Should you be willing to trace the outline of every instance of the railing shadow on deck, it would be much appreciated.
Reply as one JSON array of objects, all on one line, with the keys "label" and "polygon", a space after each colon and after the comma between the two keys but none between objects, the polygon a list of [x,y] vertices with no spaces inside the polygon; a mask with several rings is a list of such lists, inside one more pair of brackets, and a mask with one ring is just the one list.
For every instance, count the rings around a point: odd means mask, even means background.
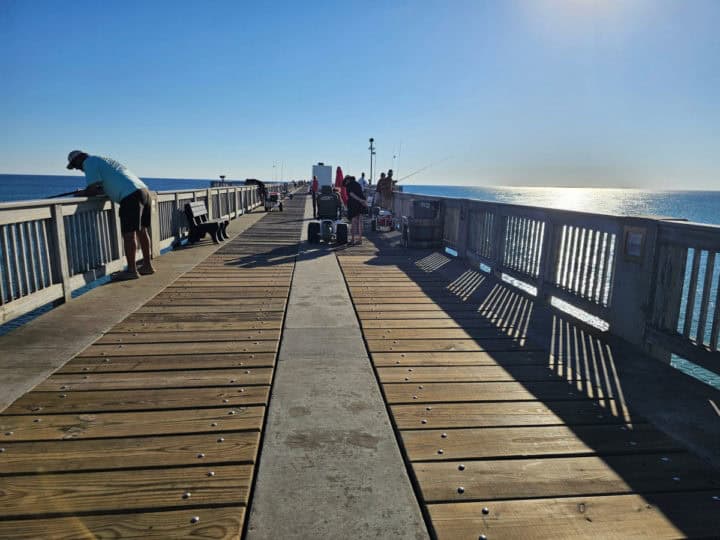
[{"label": "railing shadow on deck", "polygon": [[[708,477],[713,479],[715,487],[684,488],[688,491],[716,490],[719,481],[720,445],[720,432],[719,419],[707,401],[719,402],[720,391],[699,382],[667,365],[651,358],[620,340],[599,332],[552,308],[538,304],[528,295],[494,277],[470,268],[464,263],[438,252],[403,250],[378,240],[376,256],[365,263],[369,266],[397,265],[397,255],[407,256],[406,267],[442,277],[448,285],[444,288],[428,287],[421,281],[414,281],[420,289],[472,336],[471,331],[463,326],[467,313],[461,317],[452,309],[458,301],[478,307],[473,312],[515,343],[518,351],[542,351],[547,354],[548,377],[543,381],[561,381],[567,384],[568,400],[588,398],[605,418],[602,422],[616,423],[621,430],[631,430],[649,421],[644,418],[652,407],[662,407],[663,411],[655,411],[654,417],[663,421],[663,432],[668,431],[685,446],[699,454],[707,464]],[[596,449],[598,442],[587,437],[582,424],[569,417],[563,401],[538,397],[539,401],[556,415],[592,452],[596,453],[628,486],[628,493],[639,493],[681,531],[688,522],[687,517],[661,494],[683,490],[681,485],[672,490],[649,491],[645,486],[635,486],[631,471],[619,465],[622,461],[605,458],[614,455]],[[491,349],[485,351],[512,377],[532,392],[532,385],[522,373],[522,366],[509,363]],[[682,418],[682,409],[686,410],[690,397],[696,405],[704,400],[707,407],[698,413],[697,405],[691,410],[702,418]],[[646,455],[658,454],[659,460],[670,453],[648,449]],[[617,493],[576,494],[576,496],[612,495]],[[480,345],[489,338],[471,338]],[[707,445],[694,444],[697,439],[711,443]],[[395,256],[394,260],[383,260],[384,255]],[[700,433],[705,426],[711,433]],[[709,491],[708,497],[718,494],[714,491]],[[682,470],[676,475],[681,481]]]}]

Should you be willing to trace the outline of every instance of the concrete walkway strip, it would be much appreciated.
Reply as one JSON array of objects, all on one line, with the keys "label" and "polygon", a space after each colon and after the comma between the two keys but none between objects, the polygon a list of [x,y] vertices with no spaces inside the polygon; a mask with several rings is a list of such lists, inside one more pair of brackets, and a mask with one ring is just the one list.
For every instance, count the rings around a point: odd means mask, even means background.
[{"label": "concrete walkway strip", "polygon": [[247,539],[308,538],[392,538],[421,539],[429,536],[376,381],[347,289],[334,253],[323,247],[301,251],[295,269],[268,416],[247,534]]}]

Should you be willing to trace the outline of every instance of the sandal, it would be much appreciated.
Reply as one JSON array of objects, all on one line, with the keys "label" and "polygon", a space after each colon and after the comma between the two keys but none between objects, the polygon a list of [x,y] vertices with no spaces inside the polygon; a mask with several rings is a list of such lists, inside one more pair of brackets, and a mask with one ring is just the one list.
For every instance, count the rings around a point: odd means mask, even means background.
[{"label": "sandal", "polygon": [[139,278],[139,275],[136,271],[135,273],[127,271],[122,271],[111,275],[111,281],[116,282],[134,280]]}]

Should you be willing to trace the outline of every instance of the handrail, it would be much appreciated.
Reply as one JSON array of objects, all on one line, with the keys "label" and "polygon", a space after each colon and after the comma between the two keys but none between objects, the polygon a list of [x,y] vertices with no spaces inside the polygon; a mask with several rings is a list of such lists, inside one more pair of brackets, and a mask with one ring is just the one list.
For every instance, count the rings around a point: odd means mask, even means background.
[{"label": "handrail", "polygon": [[719,330],[720,326],[720,295],[715,261],[720,262],[720,226],[699,224],[673,218],[650,216],[622,216],[521,205],[396,192],[393,198],[393,215],[412,217],[413,200],[441,201],[442,244],[478,268],[490,271],[500,278],[520,285],[543,302],[557,304],[559,300],[585,312],[588,320],[601,321],[600,327],[638,346],[656,358],[669,362],[672,354],[677,354],[720,374]]},{"label": "handrail", "polygon": [[[0,203],[0,325],[46,304],[69,301],[74,291],[101,277],[123,268],[126,264],[119,220],[119,206],[104,197],[70,197]],[[231,220],[262,204],[256,185],[151,192],[153,208],[151,226],[153,256],[159,256],[162,250],[179,242],[187,235],[187,225],[183,207],[186,201],[197,200],[205,202],[211,217],[225,216]]]}]

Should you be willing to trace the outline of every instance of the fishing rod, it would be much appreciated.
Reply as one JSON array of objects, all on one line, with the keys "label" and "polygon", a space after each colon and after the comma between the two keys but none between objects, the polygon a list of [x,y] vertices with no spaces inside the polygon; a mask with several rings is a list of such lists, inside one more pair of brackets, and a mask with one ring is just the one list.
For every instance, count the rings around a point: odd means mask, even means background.
[{"label": "fishing rod", "polygon": [[438,161],[433,162],[415,171],[410,174],[398,179],[396,182],[399,182],[406,179],[411,177],[432,167],[450,159],[451,156],[446,156],[446,157]]},{"label": "fishing rod", "polygon": [[71,195],[75,195],[78,190],[74,190],[74,191],[58,194],[50,196],[45,197],[47,198],[55,198],[66,197]]}]

